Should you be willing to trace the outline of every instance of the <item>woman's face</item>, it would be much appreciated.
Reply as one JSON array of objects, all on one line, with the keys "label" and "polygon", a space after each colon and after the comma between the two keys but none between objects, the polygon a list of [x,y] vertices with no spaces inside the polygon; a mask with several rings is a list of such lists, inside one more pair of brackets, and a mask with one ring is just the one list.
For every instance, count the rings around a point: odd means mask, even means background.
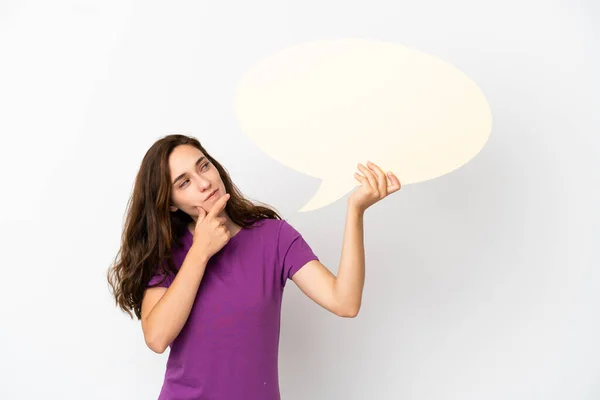
[{"label": "woman's face", "polygon": [[216,200],[225,194],[225,187],[217,169],[205,156],[200,150],[190,145],[178,145],[171,153],[169,159],[169,165],[172,189],[172,202],[171,211],[175,211],[179,209],[191,216],[196,220],[198,216],[198,211],[197,207],[201,207],[208,213]]}]

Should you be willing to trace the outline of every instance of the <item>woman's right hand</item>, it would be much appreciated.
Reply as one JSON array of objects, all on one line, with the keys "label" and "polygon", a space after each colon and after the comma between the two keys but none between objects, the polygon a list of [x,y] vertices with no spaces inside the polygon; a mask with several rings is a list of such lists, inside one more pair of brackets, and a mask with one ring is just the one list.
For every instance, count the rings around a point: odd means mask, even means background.
[{"label": "woman's right hand", "polygon": [[193,246],[197,249],[209,259],[222,248],[231,239],[231,234],[225,225],[226,219],[217,215],[224,209],[231,194],[227,193],[217,199],[208,213],[202,207],[197,207],[198,211],[198,218],[194,229]]}]

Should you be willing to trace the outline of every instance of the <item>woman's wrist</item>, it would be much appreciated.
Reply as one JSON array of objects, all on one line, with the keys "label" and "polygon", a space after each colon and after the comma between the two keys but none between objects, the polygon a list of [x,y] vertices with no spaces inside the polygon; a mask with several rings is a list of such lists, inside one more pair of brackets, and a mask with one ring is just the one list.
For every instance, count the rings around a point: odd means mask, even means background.
[{"label": "woman's wrist", "polygon": [[198,262],[206,264],[210,258],[207,253],[205,249],[201,246],[197,244],[192,244],[192,245],[187,253],[191,253],[191,256]]}]

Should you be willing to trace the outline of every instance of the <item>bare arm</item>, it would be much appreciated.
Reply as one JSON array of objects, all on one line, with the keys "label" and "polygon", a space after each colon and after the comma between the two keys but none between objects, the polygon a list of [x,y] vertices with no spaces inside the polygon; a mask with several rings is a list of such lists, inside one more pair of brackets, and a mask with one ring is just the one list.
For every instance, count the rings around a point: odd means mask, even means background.
[{"label": "bare arm", "polygon": [[401,186],[399,179],[391,172],[387,174],[392,184],[387,185],[386,175],[377,165],[368,162],[369,170],[361,164],[357,166],[366,176],[355,173],[355,177],[362,185],[349,197],[343,241],[341,258],[337,277],[317,260],[310,261],[301,268],[291,278],[307,296],[326,309],[340,316],[347,317],[355,317],[360,310],[365,279],[364,219],[365,210],[374,203],[399,190]]},{"label": "bare arm", "polygon": [[365,260],[364,237],[364,213],[351,207],[348,207],[341,256],[337,277],[334,283],[334,296],[347,312],[352,317],[356,316],[360,309],[365,279]]},{"label": "bare arm", "polygon": [[187,254],[179,270],[169,288],[159,287],[146,289],[142,305],[142,327],[147,346],[156,353],[163,353],[178,335],[188,319],[191,310],[199,287],[203,277],[208,259],[202,250],[192,245]]},{"label": "bare arm", "polygon": [[[187,321],[193,305],[209,259],[226,244],[230,237],[230,233],[224,225],[225,217],[219,217],[219,213],[223,211],[230,196],[229,194],[225,194],[216,201],[208,213],[198,206],[198,216],[194,230],[194,241],[187,253],[185,258],[171,285],[166,289],[161,287],[146,289],[142,303],[142,327],[146,343],[150,349],[161,354],[173,341],[178,335]],[[201,239],[196,242],[197,237]]]},{"label": "bare arm", "polygon": [[338,316],[351,318],[357,316],[360,309],[365,278],[365,259],[363,221],[363,212],[350,207],[347,212],[346,222],[343,240],[342,251],[337,277],[325,266],[319,260],[311,260],[301,268],[293,275],[292,279],[301,290],[305,294],[319,305]]}]

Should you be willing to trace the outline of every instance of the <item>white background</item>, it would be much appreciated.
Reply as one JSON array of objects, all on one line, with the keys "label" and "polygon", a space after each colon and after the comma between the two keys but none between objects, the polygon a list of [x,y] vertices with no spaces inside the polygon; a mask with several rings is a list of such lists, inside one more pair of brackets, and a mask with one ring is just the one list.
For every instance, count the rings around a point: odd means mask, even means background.
[{"label": "white background", "polygon": [[353,37],[390,41],[414,47],[454,64],[478,84],[491,104],[494,126],[486,147],[468,165],[440,178],[404,187],[366,212],[367,278],[361,312],[355,320],[338,318],[313,303],[292,284],[285,287],[280,349],[280,384],[283,399],[526,400],[600,399],[600,281],[599,88],[600,8],[597,2],[524,0],[484,1],[203,1],[3,1],[0,5],[1,250],[0,329],[0,399],[151,399],[159,396],[168,351],[158,356],[145,346],[140,324],[115,308],[104,276],[118,249],[125,208],[141,158],[155,139],[170,133],[194,134],[227,169],[247,197],[275,206],[304,236],[324,263],[336,273],[341,249],[346,197],[314,213],[295,212],[313,195],[320,181],[275,163],[240,132],[232,109],[236,84],[246,69],[262,58],[286,46],[314,39]]}]

